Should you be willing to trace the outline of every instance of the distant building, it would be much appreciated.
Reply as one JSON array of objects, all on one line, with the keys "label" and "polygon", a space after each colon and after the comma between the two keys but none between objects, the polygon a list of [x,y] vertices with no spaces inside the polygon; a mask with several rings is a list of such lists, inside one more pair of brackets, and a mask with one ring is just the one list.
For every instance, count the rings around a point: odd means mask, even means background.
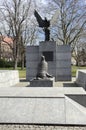
[{"label": "distant building", "polygon": [[13,54],[12,50],[13,46],[13,40],[10,38],[6,36],[7,37],[3,36],[0,36],[0,59],[4,59],[8,61],[12,60],[13,58]]}]

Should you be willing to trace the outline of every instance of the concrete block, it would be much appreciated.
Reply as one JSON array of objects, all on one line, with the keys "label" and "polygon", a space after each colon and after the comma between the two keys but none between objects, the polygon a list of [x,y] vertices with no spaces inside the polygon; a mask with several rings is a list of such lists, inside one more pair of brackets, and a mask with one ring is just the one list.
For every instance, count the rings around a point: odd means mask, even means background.
[{"label": "concrete block", "polygon": [[35,77],[37,73],[37,69],[30,69],[28,70],[27,70],[26,74],[27,72],[28,76],[33,77],[34,76]]},{"label": "concrete block", "polygon": [[37,79],[30,81],[30,87],[54,87],[55,80],[53,79],[55,78],[51,78],[49,79],[43,79],[35,80]]},{"label": "concrete block", "polygon": [[79,95],[73,94],[70,94],[66,95],[66,96],[75,102],[77,102],[78,103],[84,107],[86,107],[86,94],[77,94]]},{"label": "concrete block", "polygon": [[70,52],[68,53],[56,53],[56,58],[57,62],[59,60],[69,60],[71,63],[71,53]]},{"label": "concrete block", "polygon": [[48,69],[48,73],[54,77],[55,75],[56,77],[56,69],[50,69],[52,68]]},{"label": "concrete block", "polygon": [[26,64],[27,69],[29,70],[30,69],[34,69],[32,68],[37,69],[38,65],[38,61],[27,61]]},{"label": "concrete block", "polygon": [[68,97],[66,97],[66,123],[69,124],[74,124],[72,125],[76,124],[83,125],[81,124],[86,125],[86,108],[82,106],[82,105]]},{"label": "concrete block", "polygon": [[86,69],[82,69],[84,70],[77,70],[76,77],[76,81],[77,85],[83,87],[86,91]]},{"label": "concrete block", "polygon": [[[39,46],[29,46],[27,47],[27,51],[31,52],[29,53],[26,52],[26,72],[27,70],[26,74],[27,76],[34,77],[35,75],[33,71],[35,69],[37,69],[37,62],[39,63],[41,56],[42,52],[44,51],[49,52],[49,51],[53,52],[53,61],[48,61],[48,64],[49,68],[48,72],[56,78],[56,76],[57,78],[59,74],[60,76],[59,80],[60,79],[62,75],[67,77],[68,75],[71,75],[71,57],[70,46],[68,45],[57,45],[56,42],[50,41],[46,42],[40,42]],[[69,78],[65,78],[67,79]],[[31,74],[28,74],[29,73]]]},{"label": "concrete block", "polygon": [[49,61],[48,64],[49,71],[51,69],[55,69],[56,67],[56,61],[51,62],[53,61]]},{"label": "concrete block", "polygon": [[38,61],[39,59],[39,54],[37,53],[30,53],[32,54],[28,54],[26,57],[26,61]]},{"label": "concrete block", "polygon": [[56,46],[57,46],[56,42],[50,41],[46,42],[40,42],[39,51],[40,52],[47,51],[51,51],[56,52]]},{"label": "concrete block", "polygon": [[56,66],[57,70],[59,68],[69,68],[70,67],[71,69],[71,64],[70,60],[59,60],[56,62]]},{"label": "concrete block", "polygon": [[9,87],[14,85],[18,83],[19,83],[19,74],[17,70],[0,70],[0,87]]},{"label": "concrete block", "polygon": [[64,76],[68,75],[71,75],[71,69],[69,68],[57,68],[56,71],[56,75],[66,75]]},{"label": "concrete block", "polygon": [[[51,63],[56,62],[56,55],[55,51],[52,51],[51,52],[53,52],[53,61],[46,61]],[[40,52],[39,53],[39,62],[41,59],[41,55],[43,55],[43,51],[42,51]],[[47,50],[47,52],[50,52],[50,51],[51,50]]]},{"label": "concrete block", "polygon": [[71,75],[67,75],[63,74],[65,75],[56,75],[55,81],[71,81]]},{"label": "concrete block", "polygon": [[64,98],[58,98],[58,100],[55,98],[46,98],[44,99],[40,98],[42,99],[38,98],[40,99],[36,99],[36,104],[34,116],[33,120],[34,124],[36,122],[41,123],[39,122],[46,124],[64,124],[65,122],[65,109],[64,102]]},{"label": "concrete block", "polygon": [[[82,125],[82,126],[86,125],[86,103],[85,101],[86,97],[86,93],[83,88],[75,87],[69,87],[71,88],[65,87],[33,87],[10,87],[6,88],[2,87],[1,89],[0,87],[0,123],[9,123],[20,124],[18,123],[31,124],[39,124],[43,125],[47,124],[52,125],[72,125],[70,126],[77,125]],[[84,99],[84,103],[83,101]]]},{"label": "concrete block", "polygon": [[60,53],[58,52],[63,53],[71,52],[71,47],[68,45],[57,45],[56,52]]},{"label": "concrete block", "polygon": [[35,78],[33,77],[35,76],[29,76],[27,73],[26,78],[26,80],[29,81]]},{"label": "concrete block", "polygon": [[27,46],[26,49],[26,54],[29,55],[31,53],[38,53],[39,51],[39,46]]},{"label": "concrete block", "polygon": [[59,98],[57,101],[57,98],[30,98],[26,97],[28,98],[0,98],[0,123],[29,123],[33,124],[31,123],[42,124],[64,124],[65,122],[65,113],[64,98]]}]

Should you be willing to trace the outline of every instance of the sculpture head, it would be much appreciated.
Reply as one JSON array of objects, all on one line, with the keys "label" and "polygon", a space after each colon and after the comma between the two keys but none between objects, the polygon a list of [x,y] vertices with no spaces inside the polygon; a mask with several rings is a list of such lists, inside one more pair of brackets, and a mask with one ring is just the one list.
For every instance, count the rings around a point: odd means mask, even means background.
[{"label": "sculpture head", "polygon": [[42,55],[41,57],[41,61],[45,61],[45,56]]}]

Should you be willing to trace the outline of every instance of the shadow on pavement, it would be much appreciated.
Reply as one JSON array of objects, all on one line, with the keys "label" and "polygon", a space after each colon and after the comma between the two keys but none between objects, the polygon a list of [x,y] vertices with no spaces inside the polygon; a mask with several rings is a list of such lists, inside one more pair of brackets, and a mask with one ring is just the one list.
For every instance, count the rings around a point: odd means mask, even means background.
[{"label": "shadow on pavement", "polygon": [[63,87],[78,87],[76,83],[75,82],[73,83],[63,83]]}]

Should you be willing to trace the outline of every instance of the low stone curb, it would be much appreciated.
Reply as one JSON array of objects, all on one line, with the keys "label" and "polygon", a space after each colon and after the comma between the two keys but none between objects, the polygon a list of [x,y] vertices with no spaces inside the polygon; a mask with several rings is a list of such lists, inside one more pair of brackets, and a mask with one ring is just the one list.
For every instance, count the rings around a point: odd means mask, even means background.
[{"label": "low stone curb", "polygon": [[0,130],[86,130],[86,126],[81,127],[83,126],[78,127],[80,126],[57,126],[55,125],[56,126],[50,125],[18,125],[20,124],[16,125],[11,124],[13,125],[9,124],[11,125],[4,124],[3,126],[1,123],[0,128]]}]

